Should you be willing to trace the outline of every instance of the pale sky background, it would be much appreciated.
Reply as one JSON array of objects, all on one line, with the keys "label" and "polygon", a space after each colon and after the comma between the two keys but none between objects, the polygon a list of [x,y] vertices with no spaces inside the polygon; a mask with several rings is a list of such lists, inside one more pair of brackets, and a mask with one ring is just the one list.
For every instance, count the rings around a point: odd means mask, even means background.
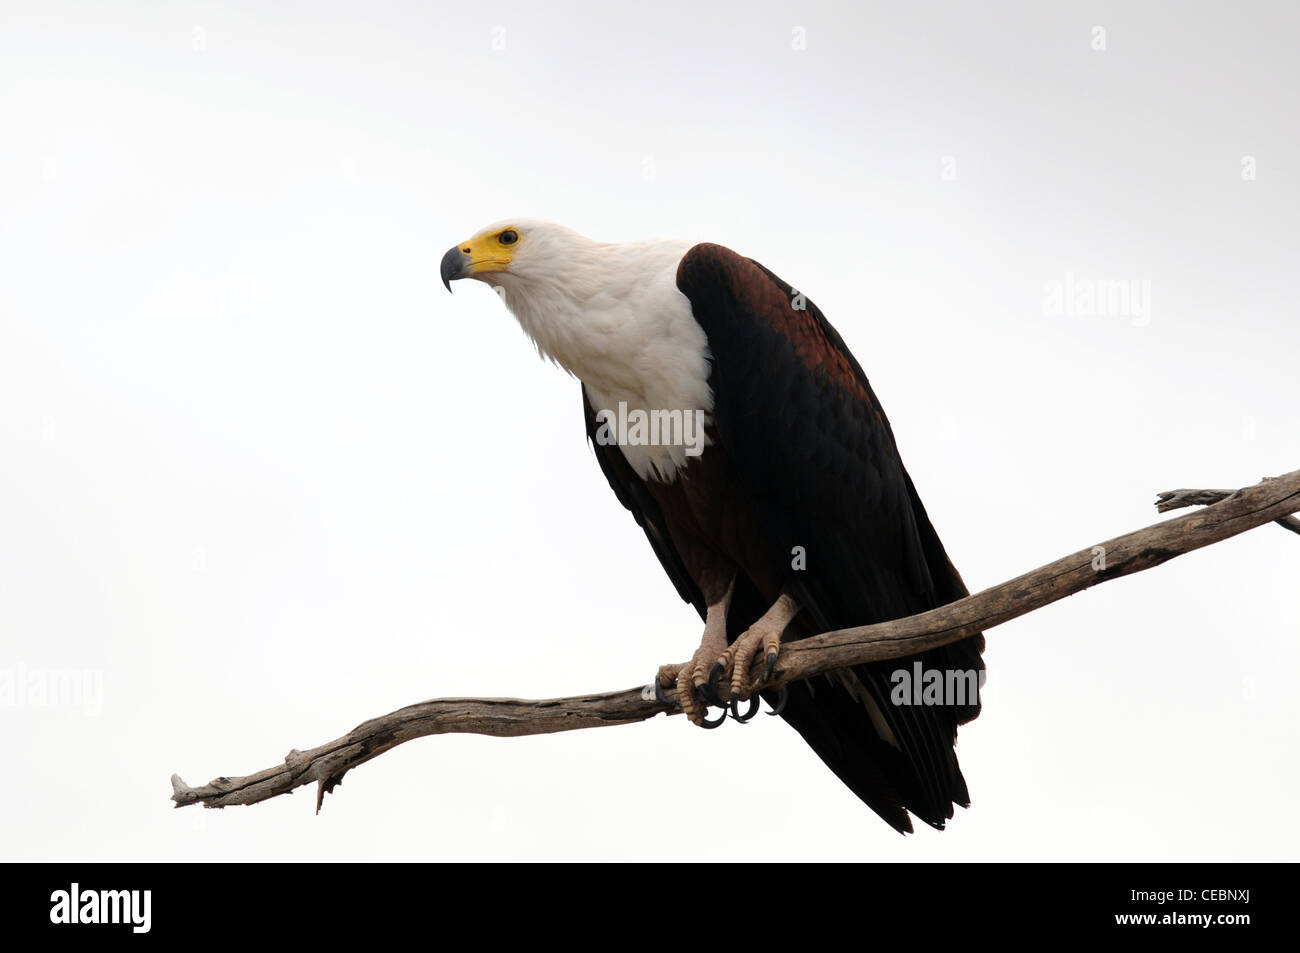
[{"label": "pale sky background", "polygon": [[[778,718],[706,733],[680,719],[528,739],[445,736],[410,743],[351,773],[317,818],[310,789],[251,808],[171,810],[169,779],[252,773],[411,701],[453,695],[545,697],[633,687],[692,651],[701,633],[585,446],[577,384],[538,356],[489,288],[463,281],[449,297],[437,279],[441,253],[485,224],[516,214],[553,218],[602,241],[671,236],[720,242],[765,263],[824,309],[862,362],[893,423],[905,461],[952,557],[974,590],[1156,519],[1155,491],[1182,486],[1238,486],[1300,467],[1296,421],[1300,194],[1298,14],[1283,4],[929,3],[243,4],[0,3],[0,675],[88,672],[99,704],[1,702],[0,854],[6,859],[1240,860],[1297,858],[1300,539],[1270,526],[1074,597],[990,632],[985,709],[957,748],[974,801],[945,831],[899,837],[854,797]],[[1051,282],[1134,281],[1151,296],[1127,314],[1045,314]]]}]

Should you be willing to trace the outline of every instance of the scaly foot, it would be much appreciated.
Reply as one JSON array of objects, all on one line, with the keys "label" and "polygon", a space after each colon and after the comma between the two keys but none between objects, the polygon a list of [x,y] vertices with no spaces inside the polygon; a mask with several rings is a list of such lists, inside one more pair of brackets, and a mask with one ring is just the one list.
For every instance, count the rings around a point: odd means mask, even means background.
[{"label": "scaly foot", "polygon": [[710,669],[727,648],[726,633],[726,618],[734,586],[734,577],[721,598],[707,607],[704,632],[700,645],[689,662],[678,665],[667,665],[660,668],[654,682],[657,697],[664,702],[663,690],[675,684],[682,709],[690,721],[707,728],[715,728],[725,720],[726,714],[711,722],[707,717],[708,703],[720,706],[725,704],[713,694],[711,699],[706,694]]},{"label": "scaly foot", "polygon": [[[708,702],[704,694],[708,689],[708,673],[723,649],[715,644],[705,642],[697,650],[691,660],[683,664],[664,665],[660,668],[655,680],[656,693],[661,700],[666,700],[661,691],[675,685],[682,709],[690,721],[705,728],[715,728],[725,721],[726,712],[713,721],[707,717]],[[712,704],[723,704],[715,697]]]},{"label": "scaly foot", "polygon": [[[756,689],[766,682],[774,670],[779,656],[781,636],[800,607],[790,595],[782,594],[772,607],[716,659],[709,673],[706,689],[717,698],[720,679],[730,676],[729,704],[734,718],[742,723],[752,718],[757,711],[756,697],[746,715],[740,716],[738,702],[754,695]],[[767,663],[756,683],[751,683],[749,676],[750,667],[755,654],[761,650]],[[784,696],[778,704],[778,713],[784,702]]]}]

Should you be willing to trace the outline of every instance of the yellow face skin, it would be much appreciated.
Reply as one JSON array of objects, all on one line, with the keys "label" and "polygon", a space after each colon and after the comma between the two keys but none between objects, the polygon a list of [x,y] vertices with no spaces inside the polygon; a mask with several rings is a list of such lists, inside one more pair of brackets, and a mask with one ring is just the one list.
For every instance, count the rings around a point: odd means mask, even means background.
[{"label": "yellow face skin", "polygon": [[519,230],[512,226],[506,226],[474,237],[458,246],[461,252],[468,257],[469,261],[464,272],[465,277],[473,277],[485,273],[506,271],[519,244]]}]

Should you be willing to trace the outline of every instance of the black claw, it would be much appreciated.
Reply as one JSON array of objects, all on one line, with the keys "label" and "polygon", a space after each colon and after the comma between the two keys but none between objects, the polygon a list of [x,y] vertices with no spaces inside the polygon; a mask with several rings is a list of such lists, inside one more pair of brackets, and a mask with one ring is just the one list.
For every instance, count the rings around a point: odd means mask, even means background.
[{"label": "black claw", "polygon": [[726,721],[728,712],[724,709],[721,715],[715,720],[711,721],[707,716],[707,710],[704,718],[701,723],[701,726],[707,729],[713,729],[718,727]]},{"label": "black claw", "polygon": [[696,688],[710,705],[724,707],[725,705],[718,693],[718,681],[724,670],[722,664],[716,662],[711,669],[707,683],[703,688]]},{"label": "black claw", "polygon": [[656,677],[653,683],[656,700],[662,704],[670,704],[670,701],[664,693],[663,688]]},{"label": "black claw", "polygon": [[750,707],[746,714],[742,717],[739,712],[739,698],[735,696],[731,698],[729,706],[730,713],[732,718],[739,723],[744,724],[756,716],[760,704],[758,695],[753,695],[750,700]]},{"label": "black claw", "polygon": [[779,692],[777,702],[767,714],[773,716],[780,715],[784,709],[788,701],[788,685],[781,685]]},{"label": "black claw", "polygon": [[767,681],[771,676],[775,668],[778,658],[778,652],[768,653],[766,666],[762,681]]}]

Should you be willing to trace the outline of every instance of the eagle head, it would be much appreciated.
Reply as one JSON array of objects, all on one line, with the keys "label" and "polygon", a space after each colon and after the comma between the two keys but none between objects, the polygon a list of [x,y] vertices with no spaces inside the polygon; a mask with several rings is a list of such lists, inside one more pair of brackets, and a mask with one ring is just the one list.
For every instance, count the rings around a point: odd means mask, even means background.
[{"label": "eagle head", "polygon": [[524,219],[512,219],[486,227],[469,239],[450,248],[442,258],[440,274],[445,286],[451,291],[451,281],[463,278],[474,278],[494,286],[526,282],[531,278],[556,275],[581,246],[594,244],[568,229],[553,223]]}]

